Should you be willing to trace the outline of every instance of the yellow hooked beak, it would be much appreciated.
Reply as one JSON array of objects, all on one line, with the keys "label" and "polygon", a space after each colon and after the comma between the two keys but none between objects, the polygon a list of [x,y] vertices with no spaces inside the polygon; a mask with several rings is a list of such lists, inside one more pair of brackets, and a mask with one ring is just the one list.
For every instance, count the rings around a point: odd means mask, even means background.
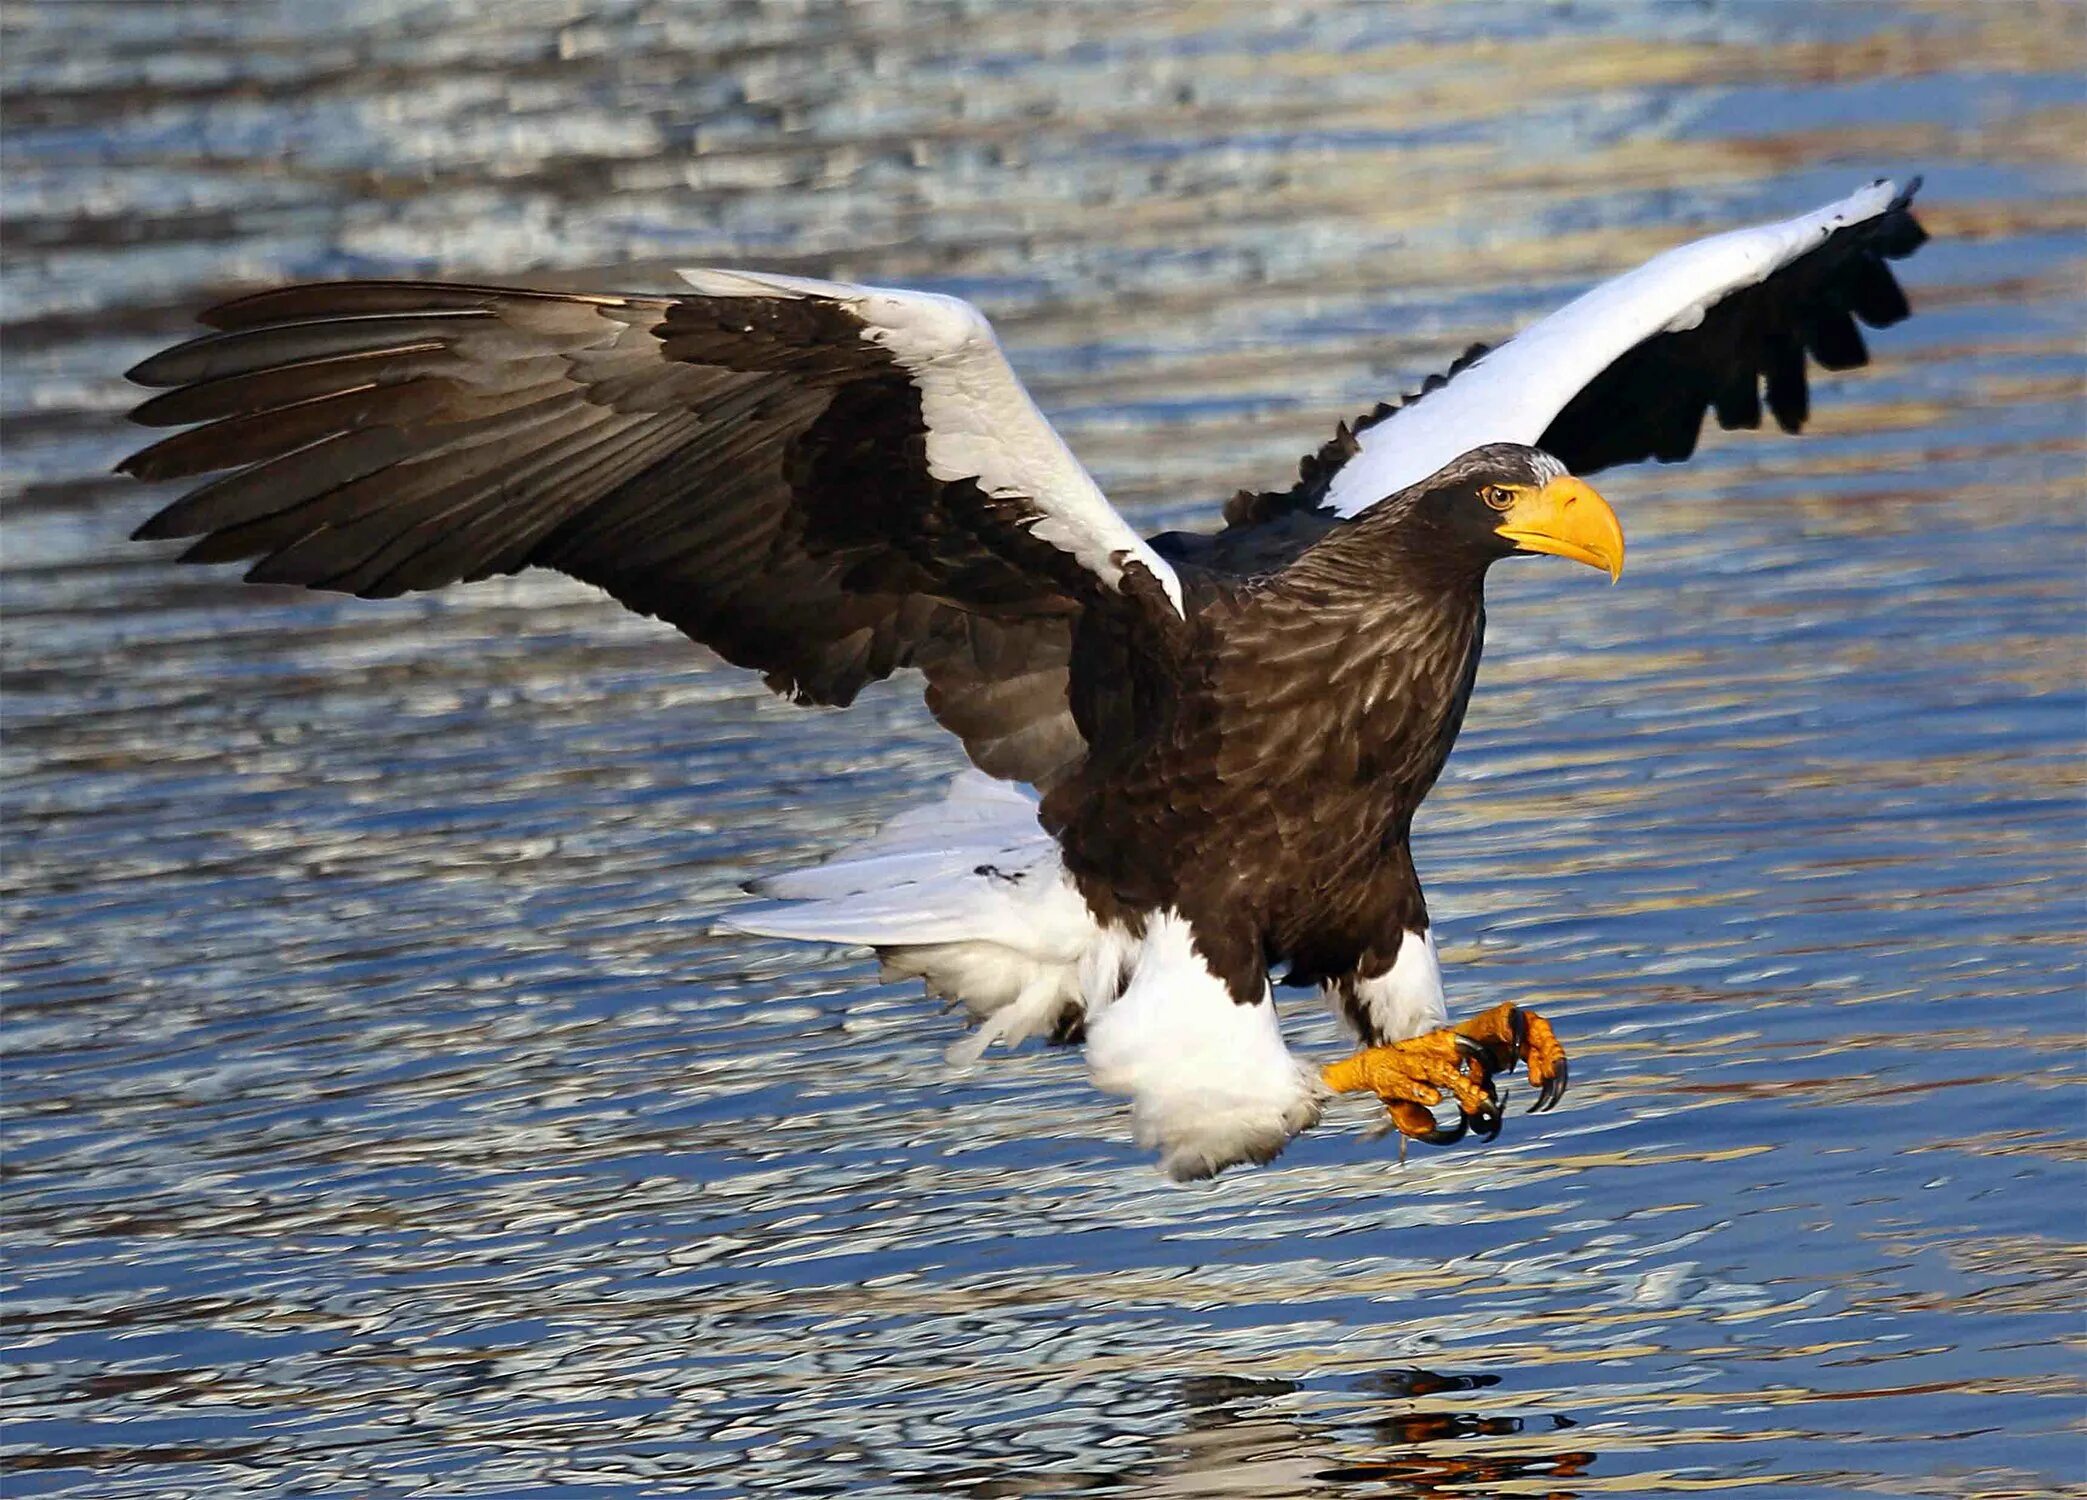
[{"label": "yellow hooked beak", "polygon": [[1568,475],[1550,480],[1537,490],[1516,488],[1495,533],[1514,542],[1519,551],[1557,555],[1605,570],[1613,581],[1621,574],[1626,546],[1619,520],[1607,502],[1582,480]]}]

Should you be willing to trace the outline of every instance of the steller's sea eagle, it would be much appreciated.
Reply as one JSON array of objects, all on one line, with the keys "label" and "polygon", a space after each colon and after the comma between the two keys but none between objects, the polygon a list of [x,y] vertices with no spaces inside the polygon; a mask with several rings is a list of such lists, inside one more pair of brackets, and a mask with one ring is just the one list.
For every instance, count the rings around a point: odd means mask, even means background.
[{"label": "steller's sea eagle", "polygon": [[[1708,410],[1727,428],[1804,424],[1808,357],[1833,370],[1866,362],[1859,322],[1885,328],[1909,313],[1888,263],[1925,239],[1909,208],[1914,185],[1878,183],[1811,214],[1696,241],[1598,287],[1496,348],[1474,347],[1418,394],[1342,427],[1285,492],[1238,496],[1215,535],[1138,536],[1032,403],[977,309],[946,296],[727,270],[690,271],[679,295],[582,294],[396,280],[296,286],[225,302],[202,316],[215,331],[143,361],[130,378],[163,390],[133,413],[141,424],[182,428],[120,466],[145,481],[222,473],[144,522],[139,538],[196,537],[184,561],[256,559],[247,578],[384,597],[540,566],[565,572],[669,623],[799,702],[839,705],[902,667],[924,675],[927,706],[979,769],[834,863],[769,879],[739,930],[860,945],[966,1007],[979,1026],[953,1055],[1036,1036],[1083,1041],[1093,1082],[1130,1100],[1135,1133],[1181,1179],[1275,1156],[1335,1092],[1374,1092],[1403,1136],[1439,1143],[1501,1126],[1494,1075],[1523,1065],[1547,1109],[1566,1086],[1565,1052],[1541,1017],[1506,1003],[1451,1027],[1408,829],[1456,739],[1480,660],[1486,571],[1507,555],[1548,552],[1618,574],[1625,546],[1614,512],[1579,476],[1633,460],[1687,458]],[[1279,1032],[1271,975],[1320,988],[1362,1049],[1322,1070],[1293,1058]],[[1447,1097],[1460,1119],[1440,1126],[1430,1108]]]}]

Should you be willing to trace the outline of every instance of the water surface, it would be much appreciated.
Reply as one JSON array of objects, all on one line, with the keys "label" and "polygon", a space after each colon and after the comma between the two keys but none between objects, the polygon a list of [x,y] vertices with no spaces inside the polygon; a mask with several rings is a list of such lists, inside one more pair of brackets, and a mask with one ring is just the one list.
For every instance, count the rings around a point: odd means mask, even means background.
[{"label": "water surface", "polygon": [[[257,3],[186,7],[48,2],[5,9],[5,536],[7,1493],[22,1496],[968,1495],[2084,1494],[2082,1067],[2087,554],[2082,527],[2085,12],[2069,4],[1174,6]],[[743,880],[819,856],[935,790],[959,762],[902,683],[842,714],[793,710],[664,630],[550,577],[380,605],[248,587],[121,540],[156,498],[104,475],[129,444],[120,375],[218,292],[297,277],[541,272],[742,263],[955,290],[987,306],[1044,406],[1122,506],[1149,529],[1206,523],[1234,487],[1275,485],[1334,422],[1663,245],[1918,171],[1934,242],[1905,272],[1919,316],[1875,338],[1871,370],[1818,382],[1813,435],[1713,437],[1696,464],[1606,475],[1633,547],[1619,588],[1556,564],[1499,569],[1486,670],[1460,747],[1416,835],[1459,1012],[1508,998],[1553,1015],[1575,1050],[1573,1095],[1490,1146],[1393,1159],[1356,1106],[1262,1169],[1186,1190],[1163,1183],[1069,1053],[1030,1049],[952,1076],[953,1020],[852,952],[716,934]],[[1334,1027],[1299,1001],[1292,1045],[1331,1053]]]}]

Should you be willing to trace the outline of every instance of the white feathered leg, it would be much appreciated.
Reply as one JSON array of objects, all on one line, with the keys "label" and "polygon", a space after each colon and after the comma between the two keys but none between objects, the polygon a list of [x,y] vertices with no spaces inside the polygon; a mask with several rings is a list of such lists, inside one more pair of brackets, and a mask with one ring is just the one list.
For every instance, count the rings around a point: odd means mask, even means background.
[{"label": "white feathered leg", "polygon": [[1138,1143],[1160,1150],[1162,1169],[1178,1180],[1206,1177],[1236,1163],[1268,1161],[1280,1152],[1293,1135],[1317,1122],[1324,1093],[1315,1075],[1290,1054],[1281,1038],[1272,994],[1264,984],[1262,998],[1252,1005],[1239,1005],[1195,949],[1188,922],[1170,910],[1151,917],[1129,983],[1116,999],[1089,1012],[1086,1047],[1088,1068],[1097,1088],[1130,1098]]},{"label": "white feathered leg", "polygon": [[1386,1043],[1412,1038],[1448,1024],[1448,1014],[1432,927],[1403,932],[1393,965],[1380,975],[1350,975],[1321,988],[1326,1004],[1350,1031],[1369,1043]]}]

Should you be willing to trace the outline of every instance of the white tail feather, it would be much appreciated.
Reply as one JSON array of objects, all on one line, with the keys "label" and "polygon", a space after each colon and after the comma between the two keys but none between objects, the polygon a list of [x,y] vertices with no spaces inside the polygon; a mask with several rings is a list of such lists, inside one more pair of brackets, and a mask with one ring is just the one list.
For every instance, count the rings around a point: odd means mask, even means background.
[{"label": "white tail feather", "polygon": [[762,894],[783,898],[772,905],[738,910],[722,920],[727,928],[758,935],[868,946],[877,951],[888,976],[920,976],[932,993],[962,1001],[982,1029],[952,1050],[952,1061],[971,1062],[995,1041],[1010,1044],[1060,1030],[1083,1006],[1082,963],[1104,936],[1062,867],[1055,843],[1036,821],[1036,801],[1020,789],[969,770],[953,780],[943,801],[902,814],[864,844],[819,867],[770,878],[760,886]]}]

